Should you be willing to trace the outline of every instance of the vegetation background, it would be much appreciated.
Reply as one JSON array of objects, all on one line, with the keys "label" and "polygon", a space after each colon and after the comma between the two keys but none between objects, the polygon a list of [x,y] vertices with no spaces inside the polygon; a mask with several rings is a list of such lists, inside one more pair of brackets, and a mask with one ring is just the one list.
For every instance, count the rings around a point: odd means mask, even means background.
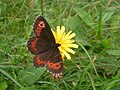
[{"label": "vegetation background", "polygon": [[[0,0],[0,90],[120,90],[120,1],[118,0]],[[32,61],[34,56],[27,50],[26,44],[31,34],[32,30],[32,25],[34,20],[37,15],[43,15],[46,19],[51,27],[51,28],[55,29],[57,25],[64,25],[67,31],[71,30],[76,33],[75,41],[79,45],[79,49],[73,49],[76,51],[76,55],[72,55],[72,60],[64,60],[64,68],[63,79],[59,79],[57,83],[52,79],[50,74],[43,68],[36,69],[33,65]]]}]

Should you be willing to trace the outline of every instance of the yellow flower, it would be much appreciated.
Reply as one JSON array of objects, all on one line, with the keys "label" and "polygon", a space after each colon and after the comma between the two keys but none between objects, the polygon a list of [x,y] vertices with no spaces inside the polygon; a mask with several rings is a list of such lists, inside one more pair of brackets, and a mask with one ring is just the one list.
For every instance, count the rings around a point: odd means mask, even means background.
[{"label": "yellow flower", "polygon": [[75,37],[76,34],[74,33],[71,32],[73,31],[69,31],[68,33],[65,32],[65,28],[63,25],[60,29],[60,26],[57,26],[56,32],[52,30],[54,36],[57,44],[60,44],[60,46],[58,47],[62,56],[62,58],[66,57],[67,59],[71,59],[71,57],[69,53],[75,54],[75,51],[70,48],[78,48],[78,45],[73,43],[76,41],[71,38]]}]

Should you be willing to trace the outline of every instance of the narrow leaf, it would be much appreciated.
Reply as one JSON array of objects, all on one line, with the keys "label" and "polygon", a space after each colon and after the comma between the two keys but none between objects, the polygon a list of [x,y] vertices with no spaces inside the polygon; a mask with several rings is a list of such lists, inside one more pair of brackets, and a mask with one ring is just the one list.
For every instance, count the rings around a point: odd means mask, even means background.
[{"label": "narrow leaf", "polygon": [[18,85],[18,86],[23,87],[23,86],[18,83],[11,75],[2,69],[0,69],[0,72],[6,76]]},{"label": "narrow leaf", "polygon": [[77,8],[76,6],[75,10],[76,12],[80,17],[88,26],[93,27],[94,22],[92,16],[89,14],[91,13],[89,13],[84,10],[80,8]]}]

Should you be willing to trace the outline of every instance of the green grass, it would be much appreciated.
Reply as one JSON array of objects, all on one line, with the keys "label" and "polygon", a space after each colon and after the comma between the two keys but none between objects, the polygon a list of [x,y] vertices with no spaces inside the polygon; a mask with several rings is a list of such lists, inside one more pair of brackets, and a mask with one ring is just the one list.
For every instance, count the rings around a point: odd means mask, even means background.
[{"label": "green grass", "polygon": [[[120,4],[119,0],[61,0],[1,0],[0,3],[0,90],[120,90]],[[76,55],[72,55],[72,60],[64,60],[64,67],[63,78],[59,79],[57,83],[52,79],[50,74],[43,68],[36,69],[33,65],[32,61],[34,56],[28,51],[26,44],[32,32],[32,25],[34,20],[37,15],[43,15],[46,19],[51,27],[51,28],[55,29],[57,25],[64,26],[66,27],[67,31],[71,30],[76,33],[75,41],[79,45],[79,49],[73,49],[76,51]]]}]

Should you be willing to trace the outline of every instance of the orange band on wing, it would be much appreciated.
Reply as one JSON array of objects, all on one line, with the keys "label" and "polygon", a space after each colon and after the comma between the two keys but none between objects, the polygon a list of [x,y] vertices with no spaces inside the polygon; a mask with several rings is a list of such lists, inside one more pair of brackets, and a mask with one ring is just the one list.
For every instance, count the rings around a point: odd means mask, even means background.
[{"label": "orange band on wing", "polygon": [[36,51],[36,47],[35,46],[38,39],[39,38],[34,38],[36,39],[32,42],[31,43],[31,47],[33,51]]},{"label": "orange band on wing", "polygon": [[42,61],[40,58],[40,57],[37,56],[35,59],[35,60],[38,65],[42,64],[46,64],[46,61]]},{"label": "orange band on wing", "polygon": [[47,63],[49,68],[56,70],[59,70],[61,67],[61,62],[53,63],[49,61]]}]

